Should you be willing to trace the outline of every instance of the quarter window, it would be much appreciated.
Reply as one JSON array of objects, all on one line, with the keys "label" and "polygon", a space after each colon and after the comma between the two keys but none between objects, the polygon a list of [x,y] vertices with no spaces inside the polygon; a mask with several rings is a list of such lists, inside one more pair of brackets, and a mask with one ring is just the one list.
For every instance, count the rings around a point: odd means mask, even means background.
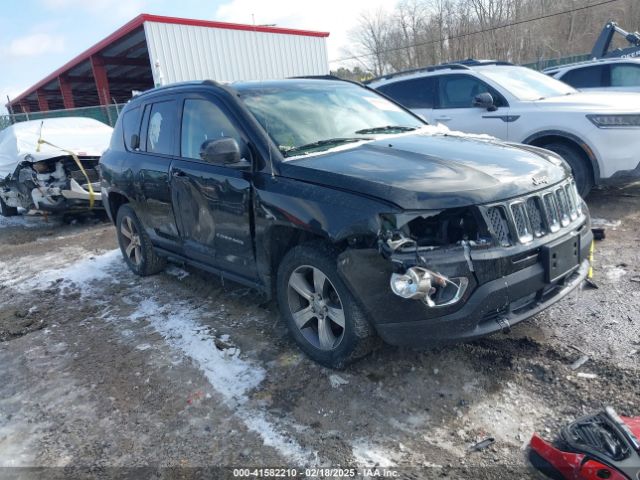
[{"label": "quarter window", "polygon": [[613,64],[611,67],[611,87],[627,87],[640,86],[640,65],[628,64]]},{"label": "quarter window", "polygon": [[240,134],[223,111],[211,101],[200,99],[185,99],[182,119],[181,148],[181,156],[187,158],[200,159],[201,146],[205,141],[225,137],[234,138],[242,147],[243,143]]},{"label": "quarter window", "polygon": [[407,108],[416,109],[432,109],[434,104],[435,90],[436,80],[432,77],[421,78],[395,82],[391,84],[381,86],[377,89],[379,90]]},{"label": "quarter window", "polygon": [[129,110],[124,114],[122,119],[124,142],[128,150],[133,150],[131,143],[132,137],[134,134],[139,136],[140,130],[140,108],[136,107]]},{"label": "quarter window", "polygon": [[150,111],[147,130],[146,145],[146,152],[169,155],[173,155],[173,150],[175,130],[175,117],[176,115],[175,102],[172,101],[153,103]]}]

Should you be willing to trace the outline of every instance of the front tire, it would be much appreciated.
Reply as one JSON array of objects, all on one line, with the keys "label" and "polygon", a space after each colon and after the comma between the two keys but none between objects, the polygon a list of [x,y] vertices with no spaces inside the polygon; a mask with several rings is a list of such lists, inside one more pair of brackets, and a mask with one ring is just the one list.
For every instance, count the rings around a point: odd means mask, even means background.
[{"label": "front tire", "polygon": [[149,238],[135,212],[129,205],[123,205],[118,209],[116,225],[118,242],[125,261],[131,270],[138,275],[145,276],[156,274],[163,270],[166,266],[166,259],[157,255]]},{"label": "front tire", "polygon": [[544,148],[560,155],[571,167],[579,194],[584,198],[588,195],[593,186],[594,182],[592,169],[585,157],[585,154],[576,147],[562,143],[556,142],[542,146]]},{"label": "front tire", "polygon": [[327,367],[340,369],[371,352],[379,342],[361,307],[339,276],[337,268],[337,253],[330,247],[321,243],[311,243],[294,247],[285,256],[278,269],[277,296],[280,310],[286,321],[290,333],[300,348],[313,360]]},{"label": "front tire", "polygon": [[0,215],[6,217],[10,217],[17,216],[18,214],[18,209],[15,207],[11,207],[6,204],[2,198],[0,198]]}]

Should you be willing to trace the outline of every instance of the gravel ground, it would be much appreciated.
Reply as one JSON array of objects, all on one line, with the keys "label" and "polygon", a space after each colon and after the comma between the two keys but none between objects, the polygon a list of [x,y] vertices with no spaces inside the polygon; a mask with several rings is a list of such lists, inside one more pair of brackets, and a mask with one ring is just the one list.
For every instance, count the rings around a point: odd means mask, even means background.
[{"label": "gravel ground", "polygon": [[[0,478],[130,475],[134,478],[181,478],[211,466],[254,467],[313,467],[348,466],[388,468],[405,478],[539,478],[526,461],[525,447],[534,430],[550,438],[566,422],[609,403],[624,415],[640,415],[639,365],[640,333],[640,187],[593,192],[589,200],[592,216],[607,223],[607,239],[597,244],[594,280],[600,288],[579,290],[544,313],[515,327],[510,335],[497,335],[473,343],[422,351],[385,347],[342,372],[329,371],[307,360],[291,342],[273,304],[266,304],[252,291],[189,268],[170,266],[165,273],[141,279],[129,272],[116,249],[115,232],[108,223],[88,217],[71,222],[39,217],[0,220],[0,468]],[[479,452],[469,452],[469,447],[488,437],[496,438],[493,445]],[[584,354],[589,359],[575,371],[570,366]]]}]

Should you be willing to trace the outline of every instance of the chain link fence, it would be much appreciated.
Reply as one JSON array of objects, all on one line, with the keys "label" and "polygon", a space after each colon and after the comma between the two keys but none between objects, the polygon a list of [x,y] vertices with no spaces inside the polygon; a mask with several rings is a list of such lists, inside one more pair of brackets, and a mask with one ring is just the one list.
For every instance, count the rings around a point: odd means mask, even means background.
[{"label": "chain link fence", "polygon": [[114,104],[107,106],[84,107],[72,109],[43,111],[45,112],[20,113],[4,115],[0,115],[0,130],[1,130],[15,123],[24,121],[50,118],[69,117],[77,116],[91,118],[98,120],[113,127],[115,124],[120,112],[125,104]]},{"label": "chain link fence", "polygon": [[578,55],[566,57],[555,59],[546,59],[531,63],[523,64],[523,66],[531,68],[540,71],[552,67],[585,61],[591,58],[589,54],[582,55]]}]

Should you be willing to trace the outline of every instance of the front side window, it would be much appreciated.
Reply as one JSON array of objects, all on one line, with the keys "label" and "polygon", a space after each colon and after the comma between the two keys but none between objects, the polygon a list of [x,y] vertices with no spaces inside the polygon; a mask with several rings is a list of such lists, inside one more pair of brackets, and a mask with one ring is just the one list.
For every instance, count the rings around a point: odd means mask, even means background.
[{"label": "front side window", "polygon": [[278,85],[260,84],[238,87],[242,99],[248,108],[276,144],[285,157],[320,151],[351,142],[371,139],[378,135],[408,131],[419,128],[425,124],[417,118],[383,97],[362,87],[345,82],[318,81],[311,83],[291,83],[284,86]]},{"label": "front side window", "polygon": [[640,65],[632,64],[613,64],[611,67],[611,87],[631,87],[640,86]]},{"label": "front side window", "polygon": [[518,67],[514,66],[504,67],[491,67],[490,66],[477,68],[478,72],[493,83],[500,86],[521,101],[528,101],[541,100],[546,98],[572,94],[577,92],[574,88],[560,81],[538,72],[525,67]]},{"label": "front side window", "polygon": [[149,116],[146,140],[146,152],[169,155],[173,155],[173,146],[174,144],[176,108],[174,101],[153,103]]},{"label": "front side window", "polygon": [[234,138],[239,145],[243,145],[240,134],[223,111],[211,101],[203,99],[187,99],[184,103],[181,134],[181,156],[185,158],[197,159],[201,159],[201,147],[205,141],[226,137]]},{"label": "front side window", "polygon": [[606,70],[606,66],[600,65],[592,66],[574,69],[567,72],[561,79],[564,82],[576,88],[592,88],[604,86],[607,84],[605,76]]},{"label": "front side window", "polygon": [[438,103],[438,107],[444,109],[465,108],[469,108],[473,107],[473,101],[476,96],[482,93],[490,93],[494,99],[494,105],[498,107],[506,106],[506,103],[497,91],[479,79],[469,75],[459,74],[439,76]]},{"label": "front side window", "polygon": [[429,109],[434,107],[435,85],[437,81],[434,77],[420,78],[396,82],[376,88],[407,108],[416,109]]}]

